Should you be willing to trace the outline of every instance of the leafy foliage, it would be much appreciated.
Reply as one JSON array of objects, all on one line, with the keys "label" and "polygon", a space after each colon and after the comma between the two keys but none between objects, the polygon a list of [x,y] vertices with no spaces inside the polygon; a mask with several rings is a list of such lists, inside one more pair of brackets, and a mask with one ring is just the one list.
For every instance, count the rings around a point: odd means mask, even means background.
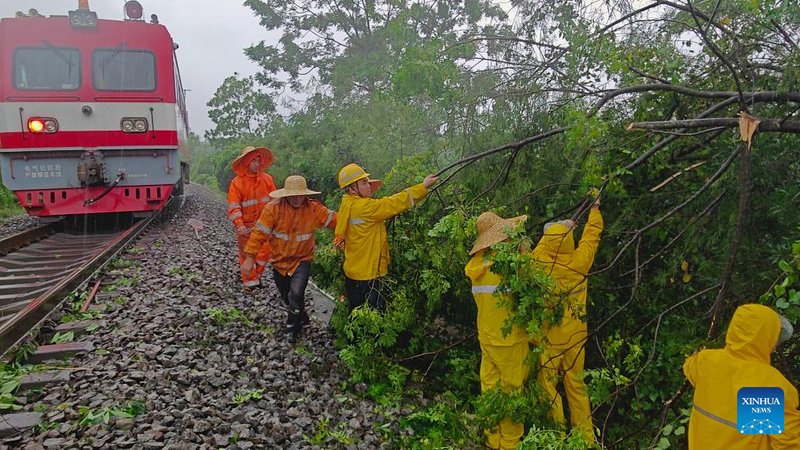
[{"label": "leafy foliage", "polygon": [[[474,217],[490,208],[507,216],[528,213],[525,234],[535,242],[545,221],[571,216],[591,186],[602,187],[606,228],[589,284],[586,375],[600,442],[623,448],[684,447],[688,394],[667,403],[685,381],[680,369],[686,355],[703,346],[721,346],[724,326],[709,330],[712,322],[726,324],[737,305],[761,299],[794,321],[798,319],[797,225],[800,221],[799,140],[794,134],[759,132],[749,154],[736,150],[740,137],[730,126],[693,126],[696,118],[730,118],[742,110],[765,120],[795,123],[800,77],[800,14],[793,2],[736,0],[633,4],[615,0],[603,3],[555,0],[513,2],[513,18],[492,2],[305,2],[247,0],[265,28],[284,31],[279,44],[257,43],[246,52],[262,69],[255,79],[277,104],[284,88],[304,94],[305,99],[284,122],[265,119],[253,136],[215,142],[199,164],[209,183],[225,189],[232,175],[229,164],[244,144],[265,144],[274,150],[277,162],[270,170],[279,185],[286,174],[302,173],[331,209],[340,199],[334,175],[346,163],[357,162],[386,183],[379,196],[420,181],[425,174],[447,166],[441,186],[416,208],[387,222],[392,262],[386,281],[391,301],[385,314],[357,309],[350,318],[341,302],[332,322],[353,380],[371,383],[370,395],[379,403],[396,401],[411,389],[435,399],[405,422],[416,432],[389,435],[400,448],[462,447],[477,444],[490,416],[513,415],[517,400],[481,394],[477,374],[480,351],[474,335],[475,307],[463,269],[475,234]],[[512,245],[498,247],[498,268],[513,293],[514,321],[534,334],[553,311],[548,279],[526,271],[525,255]],[[529,430],[522,445],[528,448],[581,448],[577,438],[547,424],[530,380],[523,393],[533,409],[520,415]],[[333,292],[342,293],[341,257],[321,233],[313,271],[315,279]],[[777,352],[776,366],[797,384],[799,357],[795,338]],[[679,128],[648,128],[642,124],[671,124],[684,123]],[[476,156],[487,149],[500,149],[484,157]]]},{"label": "leafy foliage", "polygon": [[82,427],[86,427],[100,423],[109,424],[112,418],[127,419],[144,414],[146,410],[144,403],[138,400],[127,401],[124,405],[118,406],[117,405],[102,408],[98,410],[93,410],[83,407],[79,411],[79,419],[76,426]]},{"label": "leafy foliage", "polygon": [[266,94],[255,88],[253,77],[240,78],[237,72],[233,76],[227,78],[217,90],[214,96],[206,105],[210,107],[209,116],[215,124],[215,128],[207,132],[205,137],[210,140],[231,139],[260,135],[264,133],[271,120],[275,118],[275,108],[272,99]]},{"label": "leafy foliage", "polygon": [[208,308],[204,311],[214,323],[223,326],[227,326],[237,322],[240,322],[247,326],[253,326],[253,322],[241,311],[234,307],[229,307],[227,308]]}]

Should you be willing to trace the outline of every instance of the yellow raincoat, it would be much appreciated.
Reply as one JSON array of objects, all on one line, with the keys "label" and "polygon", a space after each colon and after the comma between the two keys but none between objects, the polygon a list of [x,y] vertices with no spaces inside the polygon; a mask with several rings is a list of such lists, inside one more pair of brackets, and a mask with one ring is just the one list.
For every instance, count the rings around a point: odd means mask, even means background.
[{"label": "yellow raincoat", "polygon": [[344,238],[344,251],[345,255],[344,268],[345,275],[352,280],[364,281],[381,277],[387,273],[390,260],[386,228],[383,221],[411,208],[428,194],[423,184],[418,184],[393,195],[378,199],[368,198],[345,194],[339,209],[337,225],[335,231],[337,238]]},{"label": "yellow raincoat", "polygon": [[564,318],[560,324],[547,327],[545,332],[548,342],[539,358],[540,369],[537,380],[551,400],[551,415],[557,423],[565,422],[562,400],[556,388],[560,372],[564,372],[564,387],[570,410],[570,422],[573,429],[582,429],[589,444],[595,442],[590,415],[591,411],[583,377],[585,355],[583,341],[587,334],[587,325],[582,319],[586,312],[588,282],[587,277],[593,263],[603,228],[603,220],[600,211],[592,208],[579,245],[575,249],[573,232],[566,225],[558,224],[550,226],[533,251],[533,259],[544,264],[544,271],[556,281],[565,296]]},{"label": "yellow raincoat", "polygon": [[[499,383],[504,390],[513,390],[521,387],[528,375],[528,365],[524,362],[529,350],[527,333],[515,325],[508,337],[504,337],[501,330],[509,314],[508,310],[498,306],[498,299],[493,295],[502,278],[490,270],[492,261],[488,250],[482,250],[473,256],[465,268],[465,272],[472,282],[472,293],[478,308],[477,321],[478,334],[482,353],[480,373],[482,391],[491,390]],[[524,425],[504,418],[494,430],[486,430],[487,444],[491,449],[515,449],[524,432]]]},{"label": "yellow raincoat", "polygon": [[[722,349],[704,350],[687,358],[683,367],[684,373],[695,390],[689,428],[689,448],[699,450],[743,450],[800,449],[800,413],[798,409],[798,391],[779,371],[770,365],[770,356],[777,342],[781,327],[777,313],[764,305],[748,304],[739,307],[734,314],[726,335],[726,346]],[[735,426],[737,422],[737,393],[741,387],[778,387],[784,391],[784,430],[783,434],[761,435],[750,435],[740,434]],[[717,418],[704,414],[700,410]]]}]

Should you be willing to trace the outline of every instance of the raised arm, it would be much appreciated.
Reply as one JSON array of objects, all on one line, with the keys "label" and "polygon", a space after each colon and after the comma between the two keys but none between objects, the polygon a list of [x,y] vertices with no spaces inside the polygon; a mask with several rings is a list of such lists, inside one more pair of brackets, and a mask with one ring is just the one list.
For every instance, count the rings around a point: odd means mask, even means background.
[{"label": "raised arm", "polygon": [[415,206],[421,200],[425,198],[428,192],[428,188],[438,180],[438,177],[429,174],[422,183],[410,187],[393,195],[372,201],[368,204],[362,212],[362,219],[373,222],[388,219]]},{"label": "raised arm", "polygon": [[573,269],[586,274],[590,269],[593,263],[600,241],[603,228],[603,219],[600,210],[599,205],[592,206],[579,244],[574,253],[573,265]]}]

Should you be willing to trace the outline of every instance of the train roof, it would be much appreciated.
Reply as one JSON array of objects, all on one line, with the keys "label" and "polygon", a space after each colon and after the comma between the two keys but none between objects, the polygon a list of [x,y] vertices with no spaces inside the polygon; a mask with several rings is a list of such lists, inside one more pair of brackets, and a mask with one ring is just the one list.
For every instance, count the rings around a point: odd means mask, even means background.
[{"label": "train roof", "polygon": [[57,46],[71,45],[76,46],[86,45],[97,46],[98,37],[107,40],[107,44],[112,47],[124,40],[127,46],[138,47],[157,48],[165,44],[164,49],[172,51],[172,38],[164,25],[148,23],[141,21],[129,21],[101,19],[97,21],[97,26],[92,28],[74,28],[67,16],[51,16],[49,17],[28,17],[4,18],[0,20],[0,38],[4,46],[34,45],[39,46],[42,40],[47,40]]},{"label": "train roof", "polygon": [[[73,101],[93,101],[100,97],[109,97],[93,88],[91,76],[92,68],[92,55],[95,50],[145,50],[154,54],[157,68],[156,88],[151,91],[121,91],[115,95],[116,101],[127,99],[134,101],[144,100],[175,103],[176,99],[173,63],[174,43],[165,26],[142,21],[124,20],[97,20],[97,26],[89,28],[73,27],[67,16],[34,17],[24,16],[0,19],[0,101],[69,99]],[[39,47],[69,48],[79,50],[82,54],[80,88],[69,91],[20,91],[12,85],[11,69],[17,49]]]}]

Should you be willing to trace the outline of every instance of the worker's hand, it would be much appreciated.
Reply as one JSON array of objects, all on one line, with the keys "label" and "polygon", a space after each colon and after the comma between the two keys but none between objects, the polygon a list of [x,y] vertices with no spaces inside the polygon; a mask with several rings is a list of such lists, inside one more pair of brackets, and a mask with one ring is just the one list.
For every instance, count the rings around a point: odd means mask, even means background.
[{"label": "worker's hand", "polygon": [[598,194],[593,203],[591,207],[593,209],[598,210],[600,209],[601,199],[601,194],[598,193]]},{"label": "worker's hand", "polygon": [[243,263],[242,268],[243,273],[247,275],[248,274],[252,273],[253,270],[255,265],[255,260],[253,256],[248,254],[245,259]]},{"label": "worker's hand", "polygon": [[426,188],[428,188],[437,182],[439,177],[432,174],[430,174],[424,179],[423,184]]},{"label": "worker's hand", "polygon": [[575,221],[570,219],[568,219],[564,221],[564,224],[571,230],[575,229],[577,225]]},{"label": "worker's hand", "polygon": [[236,227],[236,231],[237,235],[241,236],[245,236],[249,234],[249,231],[247,227],[243,225]]}]

